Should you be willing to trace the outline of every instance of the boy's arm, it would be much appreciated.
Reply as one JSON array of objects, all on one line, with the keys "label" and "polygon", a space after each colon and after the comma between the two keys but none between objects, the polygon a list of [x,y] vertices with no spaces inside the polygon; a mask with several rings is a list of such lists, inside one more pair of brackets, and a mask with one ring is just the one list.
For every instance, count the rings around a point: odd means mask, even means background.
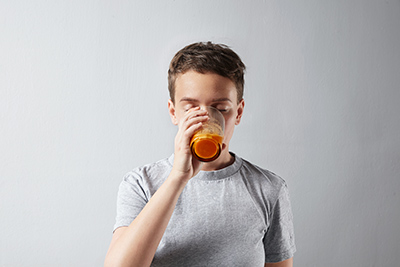
[{"label": "boy's arm", "polygon": [[154,256],[155,252],[167,226],[176,204],[178,198],[186,183],[181,181],[172,173],[161,187],[157,191],[134,221],[127,227],[118,228],[114,233],[109,250],[106,257],[105,266],[149,266]]},{"label": "boy's arm", "polygon": [[280,262],[274,263],[265,263],[265,267],[293,267],[293,257],[291,258]]},{"label": "boy's arm", "polygon": [[108,251],[106,257],[104,266],[150,266],[150,265],[173,212],[178,199],[188,181],[200,171],[201,167],[201,163],[193,158],[191,154],[189,145],[191,136],[201,127],[201,123],[208,119],[205,112],[198,109],[188,112],[179,125],[179,129],[175,139],[175,148],[174,165],[170,174],[163,184],[152,197],[140,213],[128,227],[123,227],[119,228],[115,231]]}]

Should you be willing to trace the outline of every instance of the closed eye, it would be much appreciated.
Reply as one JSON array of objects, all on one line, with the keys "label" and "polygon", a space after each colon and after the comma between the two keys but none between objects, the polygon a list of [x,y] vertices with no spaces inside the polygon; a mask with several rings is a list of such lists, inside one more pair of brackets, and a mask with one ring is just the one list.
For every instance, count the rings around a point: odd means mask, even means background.
[{"label": "closed eye", "polygon": [[224,105],[218,104],[220,105],[215,105],[214,108],[218,109],[221,113],[228,112],[229,110],[229,106],[225,105]]}]

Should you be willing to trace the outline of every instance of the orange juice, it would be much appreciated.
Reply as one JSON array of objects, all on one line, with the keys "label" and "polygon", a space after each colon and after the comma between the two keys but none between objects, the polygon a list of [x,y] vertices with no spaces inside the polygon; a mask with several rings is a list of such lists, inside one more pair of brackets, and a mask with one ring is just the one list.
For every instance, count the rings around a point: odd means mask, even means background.
[{"label": "orange juice", "polygon": [[195,134],[192,138],[190,145],[191,145],[192,154],[200,161],[207,162],[215,160],[221,154],[223,136],[217,134],[203,133],[200,132]]}]

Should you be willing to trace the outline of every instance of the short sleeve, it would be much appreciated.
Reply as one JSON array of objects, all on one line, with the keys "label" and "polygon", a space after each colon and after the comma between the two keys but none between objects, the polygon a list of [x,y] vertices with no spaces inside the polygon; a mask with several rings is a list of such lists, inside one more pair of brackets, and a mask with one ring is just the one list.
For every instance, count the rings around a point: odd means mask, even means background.
[{"label": "short sleeve", "polygon": [[280,262],[293,257],[296,250],[294,236],[293,218],[290,201],[289,192],[286,184],[284,184],[281,189],[277,201],[273,207],[268,228],[263,240],[265,252],[265,262]]},{"label": "short sleeve", "polygon": [[117,201],[117,210],[116,221],[114,227],[114,231],[118,228],[124,226],[129,226],[133,220],[137,217],[146,204],[148,200],[144,189],[141,184],[141,178],[139,174],[135,172],[129,172],[123,179],[119,187]]}]

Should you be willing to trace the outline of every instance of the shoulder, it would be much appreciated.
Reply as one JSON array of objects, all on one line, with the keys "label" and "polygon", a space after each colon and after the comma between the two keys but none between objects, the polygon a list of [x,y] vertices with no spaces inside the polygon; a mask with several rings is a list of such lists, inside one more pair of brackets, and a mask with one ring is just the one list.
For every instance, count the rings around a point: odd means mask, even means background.
[{"label": "shoulder", "polygon": [[136,167],[130,171],[126,173],[125,177],[124,175],[124,180],[128,179],[131,177],[142,177],[151,176],[155,174],[159,174],[159,173],[169,169],[173,167],[172,166],[170,162],[170,158],[165,158],[158,161],[140,166]]},{"label": "shoulder", "polygon": [[246,160],[242,159],[242,166],[240,169],[240,176],[248,191],[256,203],[260,203],[258,204],[266,207],[265,213],[266,212],[270,213],[275,204],[278,200],[287,194],[287,185],[285,180],[281,177],[273,172],[269,170],[256,165]]},{"label": "shoulder", "polygon": [[171,163],[170,158],[165,158],[158,161],[140,166],[136,167],[124,175],[122,183],[126,183],[132,185],[138,185],[142,187],[146,187],[150,189],[155,189],[159,187],[168,175],[172,167]]},{"label": "shoulder", "polygon": [[283,178],[271,171],[265,168],[263,168],[244,159],[241,159],[243,163],[242,166],[242,172],[244,173],[246,180],[247,180],[252,183],[258,183],[262,184],[267,185],[276,189],[279,189],[283,187],[286,187],[286,182]]}]

